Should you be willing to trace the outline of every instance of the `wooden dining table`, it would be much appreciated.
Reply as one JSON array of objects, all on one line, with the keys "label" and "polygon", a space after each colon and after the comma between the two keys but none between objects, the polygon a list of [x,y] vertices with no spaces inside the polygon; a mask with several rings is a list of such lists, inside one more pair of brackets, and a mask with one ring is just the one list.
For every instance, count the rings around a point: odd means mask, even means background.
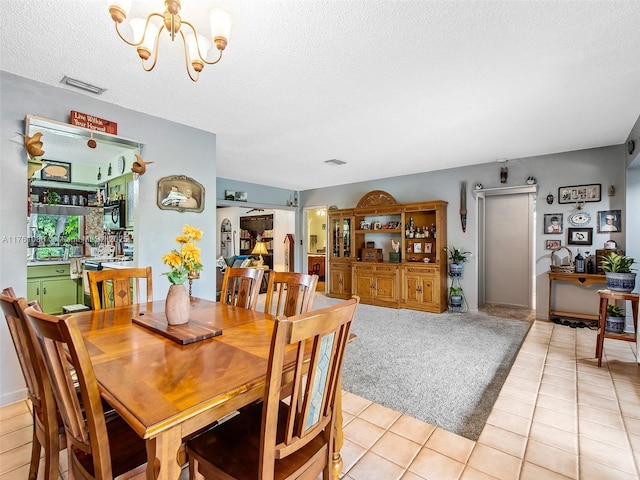
[{"label": "wooden dining table", "polygon": [[[264,313],[192,297],[189,323],[195,327],[223,330],[220,335],[184,345],[145,326],[134,323],[133,319],[161,319],[164,315],[164,300],[110,309],[81,312],[75,314],[90,355],[101,394],[145,441],[148,456],[147,479],[178,479],[185,460],[184,441],[197,432],[238,409],[262,398],[264,394],[274,317]],[[339,451],[342,444],[341,401],[337,406],[336,444],[333,457],[332,475],[337,479],[342,467]],[[293,364],[295,351],[289,350],[285,361]]]}]

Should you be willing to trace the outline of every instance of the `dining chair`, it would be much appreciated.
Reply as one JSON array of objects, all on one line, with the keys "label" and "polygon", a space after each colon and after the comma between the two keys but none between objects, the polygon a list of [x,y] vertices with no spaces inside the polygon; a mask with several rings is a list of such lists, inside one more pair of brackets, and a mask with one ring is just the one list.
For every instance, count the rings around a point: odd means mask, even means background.
[{"label": "dining chair", "polygon": [[[220,479],[253,480],[293,479],[316,479],[321,473],[324,480],[329,480],[331,473],[337,396],[344,352],[349,336],[349,331],[359,299],[355,296],[350,299],[329,307],[290,317],[278,316],[275,320],[263,401],[186,442],[190,478]],[[289,404],[280,400],[283,389],[291,390]]]},{"label": "dining chair", "polygon": [[290,272],[279,272],[273,271],[270,275],[266,295],[264,312],[275,316],[280,315],[291,316],[307,312],[311,309],[313,302],[318,279],[318,275]]},{"label": "dining chair", "polygon": [[249,309],[255,309],[257,304],[260,287],[264,271],[260,269],[244,267],[227,267],[224,274],[221,292],[220,301],[227,304]]},{"label": "dining chair", "polygon": [[105,269],[97,271],[88,271],[87,276],[89,284],[91,301],[94,309],[102,309],[130,305],[136,303],[140,303],[141,284],[140,279],[146,281],[145,289],[146,291],[146,302],[153,302],[152,279],[152,267],[148,267],[116,269]]},{"label": "dining chair", "polygon": [[66,441],[64,431],[57,415],[57,408],[47,374],[42,375],[43,367],[37,363],[42,360],[37,354],[33,334],[27,323],[27,319],[24,312],[28,305],[25,298],[16,296],[12,287],[2,289],[0,296],[0,303],[7,322],[27,388],[29,401],[31,401],[33,418],[32,447],[28,480],[34,480],[38,477],[41,449],[44,449],[45,465],[45,471],[44,478],[48,480],[57,480],[59,476],[59,451],[66,449]]},{"label": "dining chair", "polygon": [[[69,455],[69,465],[70,479],[79,480],[112,479],[124,474],[136,475],[145,471],[147,458],[144,440],[130,428],[120,415],[106,421],[98,385],[88,351],[74,317],[70,315],[58,317],[44,313],[31,306],[24,311],[36,336],[36,344],[49,377],[65,430]],[[74,381],[79,385],[80,399],[77,394]],[[77,375],[77,380],[72,377],[71,366]]]}]

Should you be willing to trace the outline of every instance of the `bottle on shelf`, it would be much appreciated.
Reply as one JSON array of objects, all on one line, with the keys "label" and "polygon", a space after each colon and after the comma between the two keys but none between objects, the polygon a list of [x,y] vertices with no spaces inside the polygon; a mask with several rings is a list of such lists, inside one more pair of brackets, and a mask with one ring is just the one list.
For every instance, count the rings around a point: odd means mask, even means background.
[{"label": "bottle on shelf", "polygon": [[585,252],[587,260],[586,263],[586,272],[590,274],[591,274],[595,273],[595,267],[594,263],[592,255],[591,257],[589,250]]},{"label": "bottle on shelf", "polygon": [[578,249],[577,254],[575,258],[575,273],[585,273],[585,262],[584,258],[580,252],[580,249]]}]

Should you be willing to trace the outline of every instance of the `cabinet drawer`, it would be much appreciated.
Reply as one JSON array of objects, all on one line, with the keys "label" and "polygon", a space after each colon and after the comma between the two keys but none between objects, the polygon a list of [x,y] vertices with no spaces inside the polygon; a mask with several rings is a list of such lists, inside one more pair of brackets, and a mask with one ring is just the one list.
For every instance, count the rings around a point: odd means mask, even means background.
[{"label": "cabinet drawer", "polygon": [[390,265],[380,266],[379,265],[375,267],[375,271],[378,273],[389,273],[393,274],[397,273],[398,269],[398,267],[394,265]]},{"label": "cabinet drawer", "polygon": [[433,270],[420,269],[406,268],[408,269],[404,269],[404,274],[407,275],[411,275],[430,276],[435,276],[437,271]]},{"label": "cabinet drawer", "polygon": [[373,272],[374,270],[374,266],[372,265],[362,265],[358,264],[353,266],[354,272]]},{"label": "cabinet drawer", "polygon": [[70,264],[57,264],[53,265],[31,266],[27,267],[27,278],[55,277],[56,276],[70,276]]}]

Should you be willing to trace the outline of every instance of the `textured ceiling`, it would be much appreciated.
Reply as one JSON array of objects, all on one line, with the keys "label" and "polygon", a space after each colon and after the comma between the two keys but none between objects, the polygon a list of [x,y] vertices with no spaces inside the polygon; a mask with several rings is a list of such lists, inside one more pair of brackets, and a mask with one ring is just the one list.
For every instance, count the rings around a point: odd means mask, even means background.
[{"label": "textured ceiling", "polygon": [[[480,163],[623,143],[640,113],[640,1],[472,1],[225,1],[183,0],[182,16],[208,34],[207,10],[215,4],[229,9],[236,19],[224,58],[218,65],[205,67],[198,83],[192,83],[185,72],[181,45],[163,37],[156,70],[144,73],[136,52],[117,37],[104,0],[0,0],[2,70],[64,88],[59,83],[64,74],[108,89],[102,100],[217,134],[217,170],[220,177],[299,190]],[[134,10],[139,3],[162,10],[162,0],[134,0]],[[342,166],[326,165],[323,161],[336,158],[348,163]]]}]

